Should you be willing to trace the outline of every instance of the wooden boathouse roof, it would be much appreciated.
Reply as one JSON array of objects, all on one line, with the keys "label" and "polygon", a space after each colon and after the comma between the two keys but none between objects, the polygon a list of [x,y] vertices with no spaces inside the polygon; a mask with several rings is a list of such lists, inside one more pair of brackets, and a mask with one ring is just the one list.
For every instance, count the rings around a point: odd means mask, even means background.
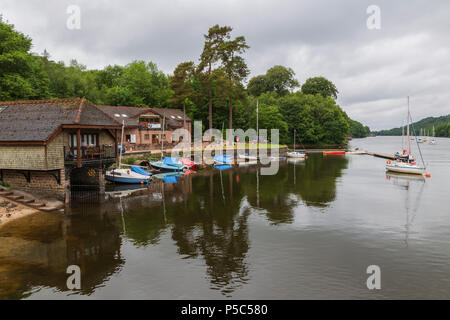
[{"label": "wooden boathouse roof", "polygon": [[0,143],[39,143],[46,142],[60,130],[64,127],[67,128],[93,128],[120,129],[121,123],[113,119],[102,112],[93,104],[84,98],[67,98],[65,99],[31,100],[23,101],[0,102]]}]

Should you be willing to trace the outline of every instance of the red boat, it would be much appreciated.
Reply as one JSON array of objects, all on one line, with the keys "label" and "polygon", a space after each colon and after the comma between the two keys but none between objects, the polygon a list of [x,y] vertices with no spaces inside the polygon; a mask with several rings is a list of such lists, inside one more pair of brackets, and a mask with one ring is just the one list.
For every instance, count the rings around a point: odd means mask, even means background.
[{"label": "red boat", "polygon": [[345,151],[340,151],[336,150],[338,151],[324,151],[323,154],[325,156],[342,155],[345,155]]},{"label": "red boat", "polygon": [[194,169],[196,167],[196,163],[192,161],[188,158],[182,158],[181,157],[180,162],[184,165],[189,169]]}]

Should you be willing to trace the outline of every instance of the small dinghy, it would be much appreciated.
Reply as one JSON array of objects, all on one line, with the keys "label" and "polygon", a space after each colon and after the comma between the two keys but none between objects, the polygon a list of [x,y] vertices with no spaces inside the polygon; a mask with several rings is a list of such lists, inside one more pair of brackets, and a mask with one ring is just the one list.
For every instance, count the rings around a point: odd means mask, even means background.
[{"label": "small dinghy", "polygon": [[289,151],[291,152],[287,152],[287,157],[291,158],[302,159],[306,159],[306,153],[305,153],[301,151]]},{"label": "small dinghy", "polygon": [[180,161],[180,163],[184,165],[187,169],[193,169],[195,168],[197,164],[195,162],[188,158],[181,158]]},{"label": "small dinghy", "polygon": [[217,164],[213,166],[215,167],[213,168],[220,170],[218,171],[223,171],[233,168],[233,166],[226,164]]},{"label": "small dinghy", "polygon": [[163,173],[156,174],[153,176],[156,180],[157,179],[163,180],[164,183],[174,183],[178,182],[179,177],[183,175],[183,173],[179,172],[167,172]]},{"label": "small dinghy", "polygon": [[139,166],[130,166],[130,167],[132,171],[145,176],[151,176],[152,174],[152,173],[146,170]]},{"label": "small dinghy", "polygon": [[363,151],[358,148],[353,149],[349,150],[345,153],[347,154],[352,155],[363,155],[367,154],[367,151]]},{"label": "small dinghy", "polygon": [[183,164],[179,162],[177,158],[168,157],[164,157],[164,160],[157,161],[153,162],[150,162],[150,165],[154,168],[159,171],[182,171],[185,167]]},{"label": "small dinghy", "polygon": [[257,158],[259,157],[250,155],[247,153],[238,153],[238,157],[239,159],[248,160],[252,160],[254,161],[259,159]]},{"label": "small dinghy", "polygon": [[234,160],[232,155],[216,155],[218,156],[214,156],[214,162],[215,164],[224,165],[222,164],[230,165],[232,164]]},{"label": "small dinghy", "polygon": [[341,155],[345,155],[346,153],[345,151],[341,151],[337,150],[339,151],[324,151],[323,154],[325,156],[332,156]]},{"label": "small dinghy", "polygon": [[130,169],[123,169],[119,168],[119,169],[108,170],[105,175],[106,180],[118,183],[134,184],[149,183],[151,180],[151,176],[139,174],[140,173],[135,172]]},{"label": "small dinghy", "polygon": [[302,159],[302,160],[306,159],[306,153],[301,151],[296,151],[295,146],[296,148],[296,132],[294,129],[294,150],[292,151],[288,151],[287,153],[287,157],[292,158]]}]

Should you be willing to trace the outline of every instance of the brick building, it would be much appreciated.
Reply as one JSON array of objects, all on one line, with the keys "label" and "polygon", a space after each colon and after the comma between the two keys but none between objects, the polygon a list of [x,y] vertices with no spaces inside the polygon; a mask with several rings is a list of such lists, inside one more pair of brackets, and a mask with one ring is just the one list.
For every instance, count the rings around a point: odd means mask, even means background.
[{"label": "brick building", "polygon": [[[162,108],[125,107],[122,106],[96,106],[111,118],[121,123],[123,119],[125,124],[124,137],[124,145],[127,150],[151,150],[160,148],[163,140],[165,145],[173,144],[172,137],[173,131],[180,128],[184,128],[186,122],[186,128],[191,134],[191,118],[185,117],[182,111],[178,109]],[[166,126],[163,134],[163,122]]]},{"label": "brick building", "polygon": [[14,187],[36,192],[52,194],[62,198],[69,185],[74,182],[101,185],[104,171],[108,166],[116,162],[118,140],[120,135],[121,124],[98,109],[95,105],[83,98],[27,101],[0,102],[0,180],[5,182]]}]

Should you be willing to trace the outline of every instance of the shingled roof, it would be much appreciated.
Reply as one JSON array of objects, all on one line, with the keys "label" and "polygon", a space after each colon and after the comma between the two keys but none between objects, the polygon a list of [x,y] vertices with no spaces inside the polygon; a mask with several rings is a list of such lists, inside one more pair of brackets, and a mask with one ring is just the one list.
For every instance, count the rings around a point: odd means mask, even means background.
[{"label": "shingled roof", "polygon": [[[122,106],[113,106],[97,105],[96,107],[109,116],[110,118],[115,119],[120,122],[125,119],[125,125],[129,127],[132,126],[138,126],[139,122],[139,115],[148,112],[151,108],[134,107]],[[120,117],[115,116],[120,114]],[[127,117],[123,117],[124,114]]]},{"label": "shingled roof", "polygon": [[58,99],[40,100],[0,102],[0,142],[45,142],[62,126],[68,125],[83,126],[95,126],[116,127],[120,128],[120,123],[109,117],[95,107],[96,106],[84,98],[70,98],[68,99]]},{"label": "shingled roof", "polygon": [[[101,110],[112,118],[120,121],[125,120],[125,125],[129,127],[135,126],[139,126],[139,115],[150,112],[154,113],[162,117],[166,116],[166,121],[170,126],[179,127],[183,121],[183,113],[180,109],[162,108],[136,107],[120,106],[110,106],[98,105],[97,108]],[[186,121],[191,121],[190,117],[186,116]],[[120,117],[115,116],[120,114]],[[124,114],[127,117],[123,117]]]},{"label": "shingled roof", "polygon": [[[175,121],[179,123],[183,121],[183,113],[182,111],[178,109],[164,108],[151,108],[151,110],[155,113],[159,114],[162,118],[164,116],[166,117],[166,121],[168,121],[169,125],[175,125]],[[191,121],[191,117],[186,116],[186,121]]]}]

